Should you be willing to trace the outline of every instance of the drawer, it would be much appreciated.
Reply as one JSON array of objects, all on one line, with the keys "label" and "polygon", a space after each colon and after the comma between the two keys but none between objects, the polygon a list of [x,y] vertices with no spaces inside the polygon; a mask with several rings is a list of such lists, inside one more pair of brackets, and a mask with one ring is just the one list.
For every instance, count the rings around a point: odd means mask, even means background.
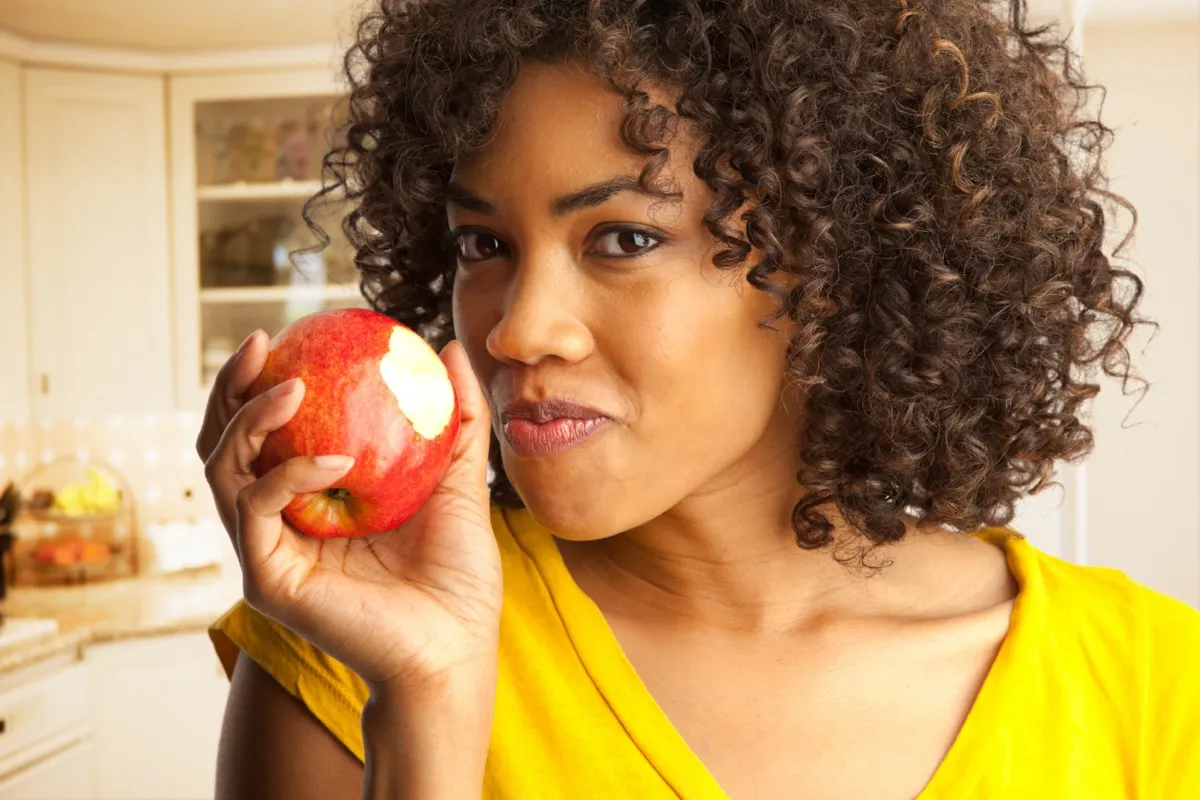
[{"label": "drawer", "polygon": [[66,728],[85,723],[90,715],[88,670],[84,664],[77,662],[0,691],[0,760],[5,759],[56,734]]},{"label": "drawer", "polygon": [[22,763],[0,762],[0,798],[17,800],[82,800],[93,796],[93,774],[94,760],[92,740],[87,731],[72,729],[24,751]]}]

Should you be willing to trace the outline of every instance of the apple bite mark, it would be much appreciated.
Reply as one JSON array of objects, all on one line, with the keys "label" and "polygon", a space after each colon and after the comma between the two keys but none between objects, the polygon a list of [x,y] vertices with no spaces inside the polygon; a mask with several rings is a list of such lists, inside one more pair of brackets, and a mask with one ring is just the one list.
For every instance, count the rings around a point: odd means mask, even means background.
[{"label": "apple bite mark", "polygon": [[381,377],[394,396],[401,411],[408,419],[416,433],[425,439],[432,440],[442,433],[450,422],[455,410],[454,391],[444,364],[434,351],[414,331],[402,326],[395,326],[391,332],[388,352],[382,356],[379,366]]}]

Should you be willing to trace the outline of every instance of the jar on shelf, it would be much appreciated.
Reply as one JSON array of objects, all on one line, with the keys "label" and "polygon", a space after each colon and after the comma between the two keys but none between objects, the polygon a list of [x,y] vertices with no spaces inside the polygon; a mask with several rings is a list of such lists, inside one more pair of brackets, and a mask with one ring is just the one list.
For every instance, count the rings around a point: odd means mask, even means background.
[{"label": "jar on shelf", "polygon": [[299,121],[286,117],[279,125],[277,132],[276,157],[276,179],[302,181],[314,177],[310,169],[310,143],[308,134]]},{"label": "jar on shelf", "polygon": [[197,184],[202,186],[226,184],[229,180],[228,172],[229,122],[223,119],[204,120],[196,122],[197,156]]},{"label": "jar on shelf", "polygon": [[54,585],[93,582],[137,575],[136,518],[134,496],[124,476],[109,464],[93,458],[80,459],[71,456],[56,459],[37,467],[21,483],[23,499],[22,510],[14,525],[13,561],[15,585]]},{"label": "jar on shelf", "polygon": [[310,103],[306,109],[305,120],[305,128],[309,143],[309,153],[311,177],[318,180],[321,176],[322,163],[325,156],[332,149],[344,143],[344,126],[348,118],[348,109],[345,103],[332,98],[323,101]]},{"label": "jar on shelf", "polygon": [[249,142],[249,128],[245,123],[233,122],[226,130],[226,178],[228,183],[236,183],[249,180],[250,166],[248,162],[248,151],[253,151],[253,147]]},{"label": "jar on shelf", "polygon": [[277,140],[276,127],[260,118],[253,118],[248,126],[244,142],[247,174],[245,180],[255,182],[271,182],[276,180]]}]

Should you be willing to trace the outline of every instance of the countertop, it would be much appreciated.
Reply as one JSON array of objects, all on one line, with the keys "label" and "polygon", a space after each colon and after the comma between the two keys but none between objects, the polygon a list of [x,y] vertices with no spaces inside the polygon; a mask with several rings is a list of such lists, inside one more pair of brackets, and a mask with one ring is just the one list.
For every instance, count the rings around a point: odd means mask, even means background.
[{"label": "countertop", "polygon": [[87,645],[124,639],[204,630],[242,596],[241,575],[236,568],[214,566],[168,576],[150,576],[69,587],[11,587],[0,605],[0,613],[13,617],[52,617],[58,621],[58,631],[39,638],[0,648],[0,673],[8,672],[71,649],[81,650]]}]

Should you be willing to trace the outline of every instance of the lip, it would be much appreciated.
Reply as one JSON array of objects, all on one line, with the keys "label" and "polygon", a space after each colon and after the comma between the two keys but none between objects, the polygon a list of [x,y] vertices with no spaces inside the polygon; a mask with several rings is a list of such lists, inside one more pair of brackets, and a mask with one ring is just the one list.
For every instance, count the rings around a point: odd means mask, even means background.
[{"label": "lip", "polygon": [[505,407],[500,415],[505,439],[517,455],[528,457],[546,456],[563,452],[583,442],[610,425],[613,420],[600,411],[564,398],[551,397],[540,401],[517,401]]}]

